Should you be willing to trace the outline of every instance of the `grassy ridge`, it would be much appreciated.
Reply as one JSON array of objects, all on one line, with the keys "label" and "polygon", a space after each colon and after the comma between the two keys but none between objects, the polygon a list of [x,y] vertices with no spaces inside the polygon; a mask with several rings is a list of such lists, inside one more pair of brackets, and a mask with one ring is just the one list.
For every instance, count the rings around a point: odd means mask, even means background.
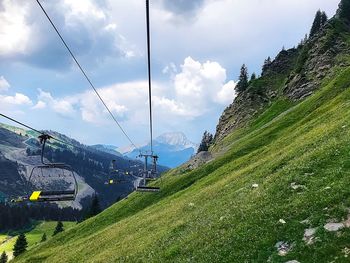
[{"label": "grassy ridge", "polygon": [[[80,224],[42,245],[36,247],[21,257],[15,262],[189,262],[267,262],[284,262],[295,259],[301,262],[348,262],[343,250],[350,245],[350,229],[344,229],[336,233],[327,232],[322,226],[330,220],[339,222],[347,218],[350,205],[350,70],[348,69],[327,84],[316,94],[297,105],[279,100],[248,128],[237,131],[223,141],[221,146],[216,146],[218,151],[220,147],[230,145],[230,149],[222,156],[202,167],[193,171],[179,174],[171,172],[160,181],[163,190],[157,194],[144,194],[136,193],[106,210],[98,216]],[[305,228],[317,227],[315,244],[309,246],[302,240]],[[275,245],[279,240],[292,244],[292,250],[284,257],[279,256]],[[303,189],[295,190],[291,189],[291,183],[303,185]],[[259,184],[259,188],[252,188],[252,184]],[[285,220],[286,224],[279,223],[279,219]],[[310,222],[306,224],[300,223],[306,219]]]}]

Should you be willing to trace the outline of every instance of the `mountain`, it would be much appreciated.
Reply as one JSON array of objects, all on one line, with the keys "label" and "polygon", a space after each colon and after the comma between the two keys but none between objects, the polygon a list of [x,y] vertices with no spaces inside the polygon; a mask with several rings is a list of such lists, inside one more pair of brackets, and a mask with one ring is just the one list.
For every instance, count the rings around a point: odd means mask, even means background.
[{"label": "mountain", "polygon": [[166,144],[171,146],[175,146],[177,148],[175,149],[181,150],[189,148],[196,150],[198,147],[196,144],[188,140],[184,133],[180,132],[173,132],[171,133],[165,133],[159,136],[155,139],[155,141],[162,144]]},{"label": "mountain", "polygon": [[41,244],[17,258],[14,262],[288,262],[312,263],[317,262],[349,262],[350,226],[350,48],[350,0],[343,0],[336,16],[332,18],[311,37],[295,48],[282,51],[272,62],[265,66],[262,76],[250,82],[248,88],[240,93],[232,104],[225,111],[219,121],[214,142],[207,153],[201,153],[179,168],[170,171],[155,183],[161,187],[160,193],[150,194],[133,193],[127,199],[117,203],[100,214]]},{"label": "mountain", "polygon": [[124,156],[118,151],[118,147],[112,145],[108,145],[98,144],[96,145],[92,145],[91,147],[97,150],[111,154],[121,157]]},{"label": "mountain", "polygon": [[[45,150],[45,156],[49,161],[66,163],[72,167],[78,180],[79,188],[77,199],[72,203],[65,203],[62,205],[71,205],[77,208],[81,208],[84,200],[90,197],[96,192],[99,196],[100,201],[102,206],[105,207],[118,200],[125,197],[134,190],[134,182],[135,178],[131,177],[126,178],[126,183],[106,186],[105,183],[108,179],[109,166],[112,159],[117,160],[117,169],[131,171],[138,173],[138,169],[143,166],[142,162],[130,160],[123,157],[111,147],[99,145],[90,147],[82,144],[75,140],[54,131],[45,131],[62,141],[78,147],[78,149],[65,144],[54,141],[48,143],[48,147]],[[0,199],[8,199],[23,195],[29,190],[27,181],[30,173],[34,165],[40,164],[40,146],[36,137],[38,135],[31,131],[8,125],[0,124]],[[166,169],[163,167],[158,167],[161,172]]]},{"label": "mountain", "polygon": [[[173,132],[171,133],[165,133],[157,137],[153,142],[153,147],[154,151],[159,157],[159,164],[168,167],[173,168],[178,166],[184,163],[190,159],[195,153],[198,146],[194,143],[188,140],[184,133],[180,132]],[[139,150],[146,152],[150,150],[150,144],[145,145],[136,150],[134,149],[129,152],[123,154],[128,157],[133,159],[137,158],[139,154]]]}]

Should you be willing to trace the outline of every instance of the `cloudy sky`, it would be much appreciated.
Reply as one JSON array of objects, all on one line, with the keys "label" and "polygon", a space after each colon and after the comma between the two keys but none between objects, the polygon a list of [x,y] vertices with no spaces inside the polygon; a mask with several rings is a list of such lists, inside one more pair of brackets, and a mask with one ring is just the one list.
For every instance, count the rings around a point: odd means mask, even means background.
[{"label": "cloudy sky", "polygon": [[[309,30],[315,13],[319,8],[326,11],[329,16],[334,16],[339,0],[151,0],[152,47],[154,123],[155,135],[173,131],[183,131],[191,140],[198,142],[205,128],[213,132],[221,113],[234,99],[234,89],[241,65],[246,62],[250,73],[255,72],[259,74],[263,60],[268,56],[274,57],[283,46],[289,48],[297,44]],[[0,111],[37,128],[56,130],[88,144],[102,143],[124,146],[129,143],[114,124],[79,71],[34,0],[0,0]],[[146,48],[145,21],[145,0],[40,0],[112,111],[130,136],[137,144],[147,141],[148,135]]]}]

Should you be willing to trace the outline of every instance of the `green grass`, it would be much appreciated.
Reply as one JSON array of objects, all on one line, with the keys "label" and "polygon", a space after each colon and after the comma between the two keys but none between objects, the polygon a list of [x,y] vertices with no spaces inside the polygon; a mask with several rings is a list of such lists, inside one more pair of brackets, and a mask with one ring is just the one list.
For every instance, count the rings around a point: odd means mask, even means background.
[{"label": "green grass", "polygon": [[[350,205],[350,68],[342,72],[337,72],[337,77],[331,81],[311,97],[297,105],[288,102],[278,101],[248,127],[235,132],[224,140],[221,146],[212,147],[217,151],[226,147],[225,153],[211,162],[193,171],[182,173],[171,171],[159,183],[163,190],[156,194],[145,194],[135,193],[96,216],[72,228],[43,244],[36,246],[14,262],[268,262],[285,262],[289,260],[297,260],[301,262],[349,262],[342,250],[350,245],[350,229],[346,228],[336,233],[326,232],[323,227],[328,220],[341,221],[347,218]],[[317,227],[317,243],[309,246],[302,240],[305,228]],[[279,241],[286,241],[294,246],[285,258],[278,255],[275,245]],[[306,187],[297,191],[289,187],[294,182]],[[255,183],[260,184],[256,190],[250,186]],[[306,219],[310,220],[308,225],[300,223]],[[284,219],[287,224],[280,224],[278,219]]]},{"label": "green grass", "polygon": [[[39,243],[40,243],[43,234],[46,233],[48,239],[50,239],[56,226],[57,222],[37,222],[34,228],[28,232],[26,232],[26,236],[28,244],[28,249],[30,249]],[[10,235],[6,234],[0,234],[0,254],[4,251],[10,255],[12,255],[13,247],[17,238],[17,235],[11,233]],[[69,229],[70,228],[76,224],[75,222],[62,222],[64,223],[64,227],[65,229]]]}]

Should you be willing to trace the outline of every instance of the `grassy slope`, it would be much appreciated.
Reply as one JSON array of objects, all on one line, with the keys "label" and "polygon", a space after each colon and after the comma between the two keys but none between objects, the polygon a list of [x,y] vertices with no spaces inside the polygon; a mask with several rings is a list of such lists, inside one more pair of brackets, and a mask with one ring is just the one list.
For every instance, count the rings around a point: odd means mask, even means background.
[{"label": "grassy slope", "polygon": [[[33,229],[27,233],[26,232],[26,236],[28,243],[28,249],[30,249],[40,242],[40,241],[42,237],[43,233],[46,233],[48,239],[50,239],[53,233],[56,226],[57,222],[39,222],[39,224]],[[0,234],[0,254],[4,251],[9,254],[12,254],[13,247],[15,243],[17,236],[9,236],[6,234]],[[76,224],[77,223],[71,222],[63,222],[64,224],[64,228],[67,229],[71,228],[72,226]],[[8,240],[5,242],[3,241]]]},{"label": "grassy slope", "polygon": [[[337,262],[347,262],[342,250],[350,244],[350,229],[344,229],[337,234],[326,232],[322,227],[329,219],[342,220],[347,217],[350,206],[350,102],[350,69],[340,74],[318,93],[296,106],[278,101],[248,128],[234,133],[226,138],[222,145],[230,145],[230,149],[222,156],[195,171],[176,175],[176,171],[171,172],[160,182],[163,190],[157,194],[144,194],[136,193],[106,210],[98,216],[82,223],[20,257],[17,262],[113,262],[117,261],[140,262],[265,262],[270,258],[272,262],[284,262],[294,258],[302,262],[327,262],[336,259]],[[307,247],[302,240],[305,228],[318,227],[317,233],[318,241],[313,245]],[[294,244],[293,250],[285,257],[278,256],[275,244],[279,241],[286,241]],[[291,182],[305,185],[306,189],[297,191],[290,189]],[[308,218],[311,224],[305,225],[299,222]],[[252,183],[259,183],[259,189],[252,189]],[[278,223],[280,217],[288,223],[284,224]]]}]

